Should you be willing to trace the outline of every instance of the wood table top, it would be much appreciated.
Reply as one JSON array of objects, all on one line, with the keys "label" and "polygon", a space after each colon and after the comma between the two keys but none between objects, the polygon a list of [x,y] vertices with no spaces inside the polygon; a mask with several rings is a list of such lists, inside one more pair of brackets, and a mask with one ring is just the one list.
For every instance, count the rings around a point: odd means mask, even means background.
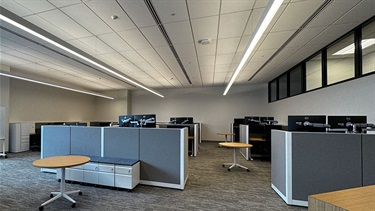
[{"label": "wood table top", "polygon": [[248,141],[266,141],[266,140],[262,138],[252,137],[248,139],[250,140]]},{"label": "wood table top", "polygon": [[232,148],[250,148],[254,145],[244,143],[232,142],[220,142],[219,145],[222,146]]},{"label": "wood table top", "polygon": [[[312,199],[325,202],[330,204],[338,208],[343,208],[334,210],[347,210],[360,211],[375,210],[375,185],[370,185],[372,186],[367,186],[356,188],[347,189],[338,191],[331,192],[312,195],[309,196],[309,208],[312,207],[312,209],[315,205]],[[320,209],[315,209],[318,210]]]},{"label": "wood table top", "polygon": [[234,133],[226,132],[218,132],[217,135],[234,135],[232,136],[236,135]]},{"label": "wood table top", "polygon": [[37,167],[46,168],[60,168],[71,167],[81,165],[89,162],[90,160],[90,158],[86,156],[78,156],[68,155],[66,156],[57,156],[40,159],[33,162],[32,164]]}]

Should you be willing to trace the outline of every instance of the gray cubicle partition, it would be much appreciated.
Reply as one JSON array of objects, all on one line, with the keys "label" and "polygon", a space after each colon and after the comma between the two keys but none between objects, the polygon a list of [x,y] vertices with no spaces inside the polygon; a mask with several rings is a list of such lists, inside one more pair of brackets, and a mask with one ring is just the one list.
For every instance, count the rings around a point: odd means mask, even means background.
[{"label": "gray cubicle partition", "polygon": [[[286,162],[291,160],[287,158],[288,154],[285,153],[287,147],[287,140],[291,140],[285,137],[289,134],[283,131],[273,130],[271,140],[279,140],[277,141],[272,141],[271,148],[271,168],[272,172],[271,176],[272,186],[284,200],[285,202],[285,197],[290,187],[287,187],[287,178],[290,174],[290,168],[286,166],[290,164]],[[279,141],[284,140],[286,141]],[[290,149],[287,150],[290,151]],[[274,187],[278,188],[276,189]]]},{"label": "gray cubicle partition", "polygon": [[361,162],[361,135],[356,134],[324,133],[292,133],[292,200],[308,201],[308,195],[363,186],[362,185]]},{"label": "gray cubicle partition", "polygon": [[70,127],[68,126],[42,126],[41,131],[41,158],[45,158],[47,157],[63,155],[71,154],[70,135]]},{"label": "gray cubicle partition", "polygon": [[375,147],[375,136],[363,134],[320,133],[298,132],[293,132],[273,130],[271,140],[271,148],[272,158],[271,169],[271,186],[276,192],[287,204],[303,206],[307,206],[308,196],[314,194],[357,187],[368,184],[374,184],[375,159],[374,155]]},{"label": "gray cubicle partition", "polygon": [[140,157],[141,163],[140,172],[141,178],[140,184],[153,185],[172,188],[184,189],[187,177],[188,144],[187,146],[188,133],[187,128],[180,129],[174,128],[169,129],[165,128],[161,129],[153,128],[140,128]]},{"label": "gray cubicle partition", "polygon": [[104,127],[102,132],[103,136],[103,157],[113,157],[118,158],[133,159],[138,160],[140,159],[139,154],[139,129],[137,128]]},{"label": "gray cubicle partition", "polygon": [[101,127],[90,127],[72,126],[71,129],[71,154],[75,154],[91,156],[101,156]]},{"label": "gray cubicle partition", "polygon": [[362,135],[362,144],[363,172],[363,186],[371,185],[375,185],[375,135],[373,134],[365,134],[367,135]]},{"label": "gray cubicle partition", "polygon": [[[70,149],[71,151],[70,138],[70,127],[68,126],[42,126],[41,129],[41,158],[48,158],[46,157],[65,155],[71,154]],[[48,169],[42,168],[41,170],[44,172],[56,173],[56,169]]]},{"label": "gray cubicle partition", "polygon": [[[239,138],[239,142],[241,143],[245,143],[249,144],[249,125],[246,125],[240,124],[239,131],[240,131]],[[243,157],[247,160],[252,160],[251,155],[251,149],[249,148],[240,148],[239,150]]]}]

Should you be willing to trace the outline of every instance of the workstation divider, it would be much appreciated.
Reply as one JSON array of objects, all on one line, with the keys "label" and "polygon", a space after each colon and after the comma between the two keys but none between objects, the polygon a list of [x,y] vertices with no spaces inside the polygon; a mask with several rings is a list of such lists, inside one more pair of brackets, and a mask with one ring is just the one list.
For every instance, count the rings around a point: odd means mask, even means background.
[{"label": "workstation divider", "polygon": [[[43,158],[62,155],[75,154],[90,156],[94,156],[140,160],[140,184],[179,189],[184,189],[188,176],[188,133],[187,128],[136,128],[114,127],[96,127],[66,126],[42,126],[42,140],[41,157]],[[49,172],[57,172],[50,169],[42,169],[42,171]]]},{"label": "workstation divider", "polygon": [[375,178],[373,178],[375,166],[373,154],[375,147],[375,135],[365,134],[347,134],[337,133],[307,132],[290,132],[288,131],[272,130],[271,147],[271,186],[276,192],[286,203],[291,205],[308,206],[308,196],[314,194],[327,192],[375,184]]}]

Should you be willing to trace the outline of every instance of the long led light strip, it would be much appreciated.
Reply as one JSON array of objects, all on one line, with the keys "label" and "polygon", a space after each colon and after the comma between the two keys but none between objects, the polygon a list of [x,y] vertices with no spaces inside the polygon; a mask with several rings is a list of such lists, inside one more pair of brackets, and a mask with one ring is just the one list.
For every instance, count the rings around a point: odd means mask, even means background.
[{"label": "long led light strip", "polygon": [[119,78],[123,79],[134,85],[144,89],[154,94],[163,98],[165,97],[161,94],[153,90],[146,87],[141,84],[126,77],[102,65],[78,53],[54,41],[30,29],[16,22],[1,14],[0,15],[0,19],[9,23],[41,39],[55,46],[72,54],[96,66],[118,77]]},{"label": "long led light strip", "polygon": [[63,89],[80,93],[91,95],[104,98],[113,100],[115,98],[107,96],[92,92],[85,91],[71,88],[54,84],[49,83],[32,79],[26,78],[24,77],[11,74],[10,73],[0,72],[0,76],[4,76],[8,77],[22,80],[31,82],[40,84],[49,86],[58,88]]},{"label": "long led light strip", "polygon": [[259,41],[262,35],[275,15],[277,11],[280,7],[283,1],[284,0],[273,0],[275,1],[270,1],[267,7],[265,12],[267,13],[264,18],[262,22],[258,28],[245,53],[239,64],[236,69],[223,94],[224,96],[226,95],[242,69],[250,55]]}]

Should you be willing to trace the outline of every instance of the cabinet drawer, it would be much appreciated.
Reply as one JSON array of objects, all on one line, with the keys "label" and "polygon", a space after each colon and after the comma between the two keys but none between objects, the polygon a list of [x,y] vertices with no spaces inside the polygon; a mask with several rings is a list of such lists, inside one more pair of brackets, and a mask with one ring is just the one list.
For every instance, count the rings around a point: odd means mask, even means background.
[{"label": "cabinet drawer", "polygon": [[28,151],[29,149],[29,142],[21,142],[20,147],[20,151]]},{"label": "cabinet drawer", "polygon": [[98,182],[98,172],[94,171],[83,171],[83,182],[94,184],[97,184]]},{"label": "cabinet drawer", "polygon": [[125,188],[128,189],[132,189],[132,179],[131,175],[125,175],[119,174],[115,174],[115,187]]},{"label": "cabinet drawer", "polygon": [[132,167],[130,166],[117,166],[116,164],[115,168],[115,172],[116,174],[120,174],[131,175],[132,173]]},{"label": "cabinet drawer", "polygon": [[84,181],[83,180],[83,171],[79,169],[78,169],[68,168],[70,169],[66,169],[66,179],[69,180],[80,182]]},{"label": "cabinet drawer", "polygon": [[113,188],[114,184],[114,175],[113,173],[109,173],[99,172],[98,175],[98,183],[99,185],[112,186]]},{"label": "cabinet drawer", "polygon": [[83,169],[86,170],[94,171],[98,171],[98,163],[89,162],[89,163],[83,165]]},{"label": "cabinet drawer", "polygon": [[98,168],[100,172],[112,172],[113,174],[114,170],[114,165],[108,164],[99,164],[98,167],[100,168]]}]

